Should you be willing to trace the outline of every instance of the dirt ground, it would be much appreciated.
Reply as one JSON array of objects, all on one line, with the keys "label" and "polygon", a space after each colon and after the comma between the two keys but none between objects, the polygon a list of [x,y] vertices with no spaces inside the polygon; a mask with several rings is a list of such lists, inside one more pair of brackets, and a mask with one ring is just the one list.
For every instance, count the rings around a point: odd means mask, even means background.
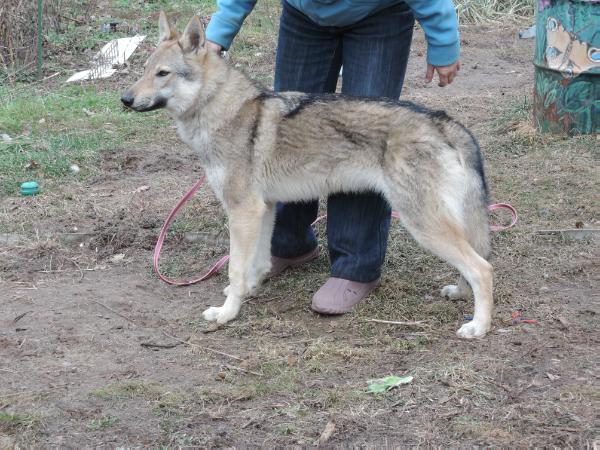
[{"label": "dirt ground", "polygon": [[[244,305],[240,318],[221,330],[209,331],[200,316],[205,307],[221,304],[224,274],[186,289],[164,285],[150,272],[151,252],[163,218],[174,203],[197,178],[201,170],[191,151],[178,141],[172,128],[154,130],[156,144],[137,149],[127,145],[104,153],[100,175],[87,183],[67,182],[59,189],[34,198],[5,197],[0,204],[1,216],[21,225],[23,232],[4,235],[0,247],[0,447],[35,445],[75,447],[179,445],[209,447],[308,445],[361,446],[433,445],[438,446],[560,446],[600,448],[600,334],[598,330],[600,254],[597,240],[570,241],[537,233],[543,229],[574,228],[576,222],[598,227],[598,141],[536,137],[518,107],[533,88],[532,41],[515,39],[516,30],[475,26],[464,28],[461,76],[447,89],[424,85],[423,38],[416,36],[403,97],[446,110],[471,128],[482,143],[493,200],[511,202],[522,217],[516,229],[495,235],[493,261],[496,271],[494,329],[484,340],[462,341],[453,334],[471,312],[470,302],[441,299],[438,288],[456,278],[455,271],[418,248],[396,223],[393,227],[382,286],[352,313],[338,318],[322,318],[310,311],[310,296],[327,277],[326,252],[315,262],[267,283],[262,292]],[[221,210],[211,192],[202,191],[176,223],[162,264],[169,273],[200,271],[226,251],[226,226]],[[368,381],[389,375],[412,375],[413,382],[380,395],[367,393]],[[424,321],[416,327],[370,323],[371,318],[401,321]],[[511,325],[511,313],[518,310],[539,323]],[[115,81],[123,87],[135,77],[134,72]]]}]

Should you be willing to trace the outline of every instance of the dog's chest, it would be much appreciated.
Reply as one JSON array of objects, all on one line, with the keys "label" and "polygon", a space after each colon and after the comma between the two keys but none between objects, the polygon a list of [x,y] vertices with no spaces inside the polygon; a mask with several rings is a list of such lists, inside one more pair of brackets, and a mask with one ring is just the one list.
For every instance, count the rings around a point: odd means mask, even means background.
[{"label": "dog's chest", "polygon": [[201,162],[203,166],[209,163],[208,158],[210,151],[209,145],[210,143],[210,139],[209,134],[203,126],[195,126],[185,122],[181,121],[177,123],[177,130],[179,135],[183,142],[195,151],[200,157]]},{"label": "dog's chest", "polygon": [[225,182],[225,169],[214,161],[215,158],[211,158],[211,140],[209,135],[206,130],[201,127],[192,127],[188,126],[184,123],[178,123],[177,129],[180,137],[184,142],[198,154],[208,182],[218,199],[223,203],[224,198],[223,194]]},{"label": "dog's chest", "polygon": [[225,170],[221,167],[217,167],[209,166],[204,168],[207,180],[212,189],[217,197],[221,203],[224,203],[224,198],[225,174]]}]

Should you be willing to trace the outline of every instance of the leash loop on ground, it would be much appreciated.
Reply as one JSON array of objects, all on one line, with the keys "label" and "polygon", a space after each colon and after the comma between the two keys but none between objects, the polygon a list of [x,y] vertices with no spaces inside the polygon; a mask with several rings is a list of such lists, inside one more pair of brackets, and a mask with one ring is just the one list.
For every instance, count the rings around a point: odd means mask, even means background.
[{"label": "leash loop on ground", "polygon": [[512,205],[505,203],[497,203],[488,205],[488,209],[490,212],[496,210],[501,209],[505,209],[511,212],[511,221],[509,225],[505,226],[493,224],[490,225],[490,230],[493,232],[503,231],[511,228],[515,226],[518,220],[518,215],[516,209]]},{"label": "leash loop on ground", "polygon": [[223,257],[216,263],[203,275],[197,278],[186,280],[177,280],[169,278],[161,273],[159,267],[159,261],[162,248],[169,227],[178,212],[198,190],[204,184],[205,178],[203,175],[180,200],[169,214],[162,227],[156,244],[154,249],[153,262],[154,271],[160,279],[169,284],[179,286],[188,286],[206,280],[218,272],[229,260],[229,255]]},{"label": "leash loop on ground", "polygon": [[[154,249],[153,258],[153,268],[158,277],[163,281],[169,284],[177,286],[188,286],[205,280],[216,274],[229,260],[229,255],[224,256],[220,259],[204,274],[199,277],[186,280],[177,280],[169,278],[160,272],[159,265],[160,256],[166,235],[170,225],[178,212],[200,188],[205,183],[205,178],[203,175],[180,200],[168,215],[161,229]],[[491,224],[489,229],[493,232],[503,231],[511,228],[516,225],[518,218],[517,211],[512,205],[505,203],[488,204],[488,209],[490,212],[496,210],[505,209],[511,212],[511,220],[510,224],[506,226]],[[326,219],[327,215],[321,215],[310,225],[314,225],[322,220]],[[396,219],[400,218],[399,212],[392,211],[391,216]]]}]

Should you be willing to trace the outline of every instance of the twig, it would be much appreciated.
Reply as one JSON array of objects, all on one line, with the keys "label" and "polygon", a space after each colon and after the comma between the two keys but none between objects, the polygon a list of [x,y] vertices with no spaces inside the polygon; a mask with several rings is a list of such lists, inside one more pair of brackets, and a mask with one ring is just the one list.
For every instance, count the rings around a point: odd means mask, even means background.
[{"label": "twig", "polygon": [[84,273],[80,266],[75,260],[71,259],[70,258],[70,262],[74,264],[76,266],[80,273],[80,277],[79,281],[82,281],[84,277]]},{"label": "twig", "polygon": [[254,417],[240,427],[242,428],[240,429],[244,429],[253,424],[256,423],[256,419]]},{"label": "twig", "polygon": [[114,313],[125,319],[131,323],[135,325],[137,325],[133,320],[121,313],[98,301],[94,300],[91,301],[99,305]]},{"label": "twig", "polygon": [[61,74],[61,72],[57,72],[53,74],[46,77],[39,81],[41,81],[42,82],[52,78],[56,76]]},{"label": "twig", "polygon": [[407,326],[413,326],[422,328],[426,328],[427,326],[425,321],[392,321],[376,319],[366,319],[367,322],[381,323],[386,324],[398,325]]},{"label": "twig", "polygon": [[20,320],[26,315],[33,311],[27,311],[21,314],[20,314],[13,319],[13,323],[17,323]]},{"label": "twig", "polygon": [[279,296],[275,296],[275,297],[260,299],[256,297],[253,297],[249,298],[241,303],[244,304],[248,303],[260,305],[261,304],[265,304],[273,301],[282,299],[283,298]]},{"label": "twig", "polygon": [[169,349],[183,344],[182,342],[178,342],[171,344],[161,344],[149,342],[145,342],[140,344],[142,347],[155,348],[160,348]]},{"label": "twig", "polygon": [[[51,270],[41,270],[37,272],[40,273],[49,273],[47,274],[56,273],[62,273],[69,272],[69,270],[65,269],[53,269]],[[93,268],[79,268],[80,273],[81,272],[94,271],[99,270],[103,267],[97,266]]]},{"label": "twig", "polygon": [[70,20],[77,23],[81,25],[85,25],[85,22],[81,20],[77,19],[67,16],[61,14],[57,14],[58,16],[67,20]]},{"label": "twig", "polygon": [[225,353],[211,348],[200,346],[196,344],[180,339],[167,333],[163,330],[161,330],[164,335],[180,342],[191,347],[196,348],[216,354],[218,354],[239,361],[243,361],[243,359],[236,356]]}]

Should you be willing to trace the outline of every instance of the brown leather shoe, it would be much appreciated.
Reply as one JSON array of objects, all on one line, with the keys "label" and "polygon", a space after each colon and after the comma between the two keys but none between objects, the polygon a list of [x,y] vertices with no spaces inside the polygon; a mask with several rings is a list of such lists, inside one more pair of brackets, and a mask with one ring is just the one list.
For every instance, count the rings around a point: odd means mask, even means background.
[{"label": "brown leather shoe", "polygon": [[334,277],[330,277],[327,281],[313,296],[311,308],[315,311],[322,314],[335,315],[343,314],[350,311],[353,307],[366,297],[380,284],[380,278],[368,283],[361,283]]},{"label": "brown leather shoe", "polygon": [[278,275],[285,270],[291,267],[294,267],[308,262],[317,258],[319,254],[319,247],[314,247],[316,248],[307,253],[303,255],[293,258],[282,258],[274,256],[271,257],[271,262],[272,266],[271,269],[265,277],[266,279],[271,278]]}]

